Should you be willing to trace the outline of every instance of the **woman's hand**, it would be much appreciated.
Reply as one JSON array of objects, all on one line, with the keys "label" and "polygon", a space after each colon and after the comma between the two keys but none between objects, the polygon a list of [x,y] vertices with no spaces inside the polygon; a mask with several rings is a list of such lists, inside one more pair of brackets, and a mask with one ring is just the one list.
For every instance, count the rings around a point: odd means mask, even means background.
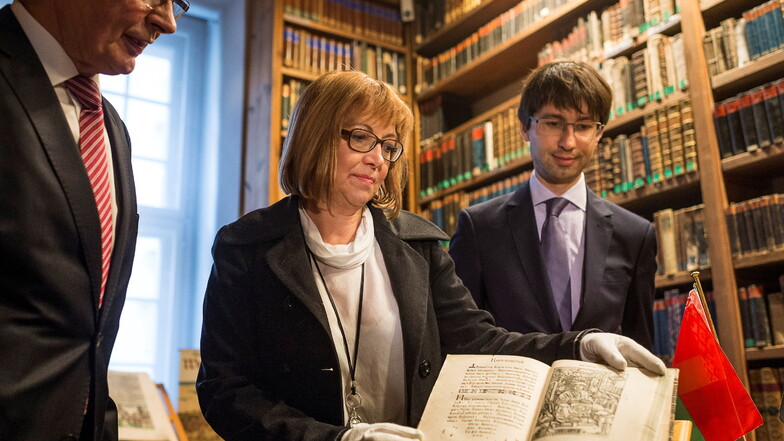
[{"label": "woman's hand", "polygon": [[401,441],[412,440],[425,441],[424,435],[420,430],[391,423],[377,423],[371,424],[361,423],[354,426],[354,427],[345,432],[340,441]]},{"label": "woman's hand", "polygon": [[649,351],[633,340],[627,337],[611,333],[596,332],[584,335],[580,343],[580,358],[585,361],[606,363],[610,366],[619,370],[624,370],[628,364],[632,366],[641,367],[658,374],[664,375],[666,368],[663,362]]}]

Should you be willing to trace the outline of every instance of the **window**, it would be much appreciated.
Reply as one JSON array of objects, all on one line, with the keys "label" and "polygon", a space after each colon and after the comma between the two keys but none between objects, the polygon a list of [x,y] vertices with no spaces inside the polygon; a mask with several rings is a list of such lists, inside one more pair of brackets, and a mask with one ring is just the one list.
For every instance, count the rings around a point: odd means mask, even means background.
[{"label": "window", "polygon": [[136,67],[130,75],[101,76],[101,92],[115,107],[128,128],[132,144],[132,156],[140,221],[135,260],[119,331],[109,369],[148,372],[155,381],[164,383],[171,396],[176,394],[179,348],[192,348],[193,312],[203,293],[197,268],[196,251],[199,241],[197,237],[201,220],[200,170],[206,147],[203,121],[207,71],[206,54],[209,27],[207,20],[187,14],[178,21],[178,29],[175,34],[163,35],[137,58]]}]

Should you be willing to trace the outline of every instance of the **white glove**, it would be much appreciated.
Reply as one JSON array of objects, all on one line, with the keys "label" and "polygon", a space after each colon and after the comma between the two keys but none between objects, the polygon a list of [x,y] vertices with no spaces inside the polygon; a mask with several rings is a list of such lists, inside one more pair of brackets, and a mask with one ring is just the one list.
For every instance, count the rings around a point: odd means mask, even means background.
[{"label": "white glove", "polygon": [[642,346],[630,338],[612,333],[597,332],[586,334],[582,339],[580,345],[580,358],[584,361],[605,363],[618,370],[624,370],[628,363],[632,366],[641,367],[660,375],[664,375],[666,368],[662,361]]},{"label": "white glove", "polygon": [[361,423],[350,429],[342,436],[341,441],[399,441],[412,440],[425,441],[424,435],[420,430],[391,423],[375,423],[371,424]]}]

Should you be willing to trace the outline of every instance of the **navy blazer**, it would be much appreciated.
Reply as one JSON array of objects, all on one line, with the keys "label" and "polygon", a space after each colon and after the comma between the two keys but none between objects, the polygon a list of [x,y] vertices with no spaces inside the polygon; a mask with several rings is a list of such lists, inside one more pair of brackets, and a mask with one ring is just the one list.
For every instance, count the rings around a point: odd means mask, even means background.
[{"label": "navy blazer", "polygon": [[[343,399],[340,368],[325,309],[312,274],[298,212],[298,197],[289,197],[269,207],[252,212],[219,231],[213,248],[214,262],[205,297],[201,349],[202,364],[197,382],[197,389],[202,410],[208,422],[226,441],[297,440],[337,440],[347,428],[343,424]],[[406,211],[390,223],[380,210],[371,207],[376,240],[382,251],[393,291],[399,307],[403,335],[407,400],[407,424],[417,426],[446,354],[454,353],[521,354],[549,363],[560,358],[575,358],[580,333],[573,332],[552,335],[511,333],[496,327],[489,313],[476,308],[469,292],[455,275],[452,261],[438,242],[449,238],[430,222]]]},{"label": "navy blazer", "polygon": [[[460,213],[456,231],[451,241],[449,252],[455,262],[456,272],[471,292],[478,306],[491,312],[499,326],[518,332],[560,332],[561,328],[540,246],[529,182],[516,191],[465,209]],[[653,339],[652,310],[656,264],[656,246],[655,231],[650,222],[625,209],[600,198],[588,189],[584,238],[585,246],[581,305],[573,324],[572,330],[596,328],[630,337],[650,350]]]},{"label": "navy blazer", "polygon": [[18,441],[45,441],[78,439],[84,423],[86,430],[83,440],[117,440],[116,410],[108,395],[106,374],[130,275],[138,223],[128,135],[115,110],[104,100],[104,113],[112,150],[118,211],[113,256],[102,307],[98,309],[101,274],[100,224],[92,188],[60,103],[38,58],[8,5],[0,10],[0,361],[0,439]]}]

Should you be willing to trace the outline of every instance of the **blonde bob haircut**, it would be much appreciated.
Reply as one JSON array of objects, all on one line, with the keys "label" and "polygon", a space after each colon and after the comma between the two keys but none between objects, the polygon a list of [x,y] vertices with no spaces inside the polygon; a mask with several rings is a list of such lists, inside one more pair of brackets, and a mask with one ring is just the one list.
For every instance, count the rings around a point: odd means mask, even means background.
[{"label": "blonde bob haircut", "polygon": [[394,127],[397,138],[404,145],[404,154],[395,163],[390,163],[387,175],[379,190],[371,200],[372,204],[383,210],[388,218],[395,218],[402,208],[402,190],[407,177],[408,164],[405,153],[409,147],[409,140],[413,125],[413,116],[411,111],[390,85],[354,71],[343,71],[324,74],[307,86],[294,108],[291,116],[288,134],[284,143],[280,168],[280,183],[285,193],[302,197],[306,204],[322,202],[328,209],[332,203],[337,157],[337,149],[340,145],[341,131],[350,125],[367,121],[389,122]]}]

